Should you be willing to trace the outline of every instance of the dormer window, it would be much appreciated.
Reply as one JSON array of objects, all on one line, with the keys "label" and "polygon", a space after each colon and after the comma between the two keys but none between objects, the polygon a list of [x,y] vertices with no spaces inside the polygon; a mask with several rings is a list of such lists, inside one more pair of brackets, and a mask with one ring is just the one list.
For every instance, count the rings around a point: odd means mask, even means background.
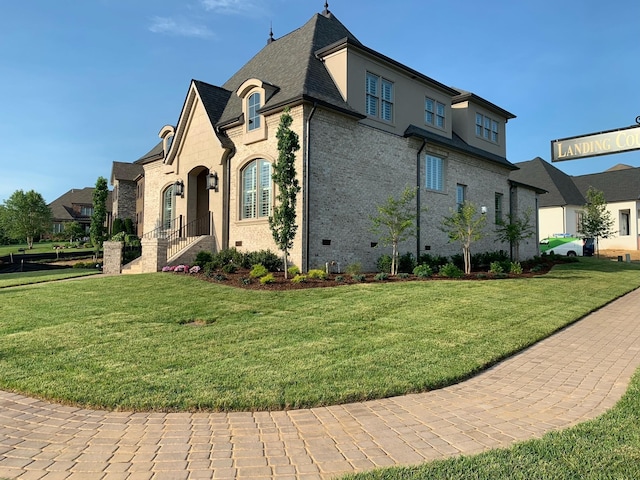
[{"label": "dormer window", "polygon": [[393,122],[393,105],[394,99],[392,82],[372,73],[367,72],[366,77],[366,103],[365,107],[367,115],[378,118],[388,122]]},{"label": "dormer window", "polygon": [[476,136],[477,136],[494,143],[498,143],[499,138],[498,133],[499,126],[498,122],[494,120],[489,117],[479,113],[476,113]]},{"label": "dormer window", "polygon": [[248,114],[248,125],[247,129],[250,131],[260,128],[260,116],[258,112],[261,106],[261,102],[260,93],[257,92],[250,95],[248,99],[248,106],[247,110]]}]

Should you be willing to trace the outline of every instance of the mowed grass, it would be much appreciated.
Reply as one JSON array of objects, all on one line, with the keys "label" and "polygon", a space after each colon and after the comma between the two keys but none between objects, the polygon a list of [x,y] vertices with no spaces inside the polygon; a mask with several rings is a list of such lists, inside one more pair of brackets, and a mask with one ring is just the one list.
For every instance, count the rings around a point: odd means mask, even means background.
[{"label": "mowed grass", "polygon": [[634,376],[627,392],[613,409],[596,419],[578,425],[567,430],[548,433],[541,439],[520,443],[508,449],[496,449],[478,455],[458,457],[446,460],[436,461],[413,467],[393,467],[364,473],[345,476],[343,480],[411,480],[434,479],[515,480],[544,479],[565,480],[590,479],[640,479],[640,423],[637,416],[640,411],[640,370]]},{"label": "mowed grass", "polygon": [[[12,254],[20,256],[24,255],[47,253],[51,253],[55,252],[54,245],[65,245],[70,242],[65,241],[59,242],[35,242],[32,249],[29,249],[27,244],[0,245],[0,256]],[[88,248],[69,248],[68,251],[72,251],[79,254],[86,253],[92,253],[94,249]]]},{"label": "mowed grass", "polygon": [[49,270],[20,273],[12,273],[0,274],[0,288],[34,284],[79,277],[94,275],[100,273],[98,270],[82,269],[78,269],[68,268],[70,269]]},{"label": "mowed grass", "polygon": [[480,281],[423,281],[382,284],[366,284],[281,292],[252,291],[204,282],[187,275],[163,274],[111,277],[0,289],[0,388],[48,399],[92,407],[129,410],[259,410],[308,407],[364,400],[433,389],[459,381],[544,337],[640,285],[640,265],[584,259],[577,263],[558,266],[547,275],[531,279]]}]

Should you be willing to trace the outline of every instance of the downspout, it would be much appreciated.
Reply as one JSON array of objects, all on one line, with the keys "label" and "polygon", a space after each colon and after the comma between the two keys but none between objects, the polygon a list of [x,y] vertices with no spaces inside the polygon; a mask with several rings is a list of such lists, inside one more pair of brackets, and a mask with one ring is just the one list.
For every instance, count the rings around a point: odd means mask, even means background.
[{"label": "downspout", "polygon": [[213,128],[225,149],[225,154],[223,154],[222,161],[224,164],[223,183],[224,193],[222,206],[223,210],[222,249],[229,249],[230,227],[230,188],[231,166],[231,160],[235,155],[236,151],[235,146],[230,140],[228,136],[217,127]]},{"label": "downspout", "polygon": [[426,145],[426,140],[424,138],[421,146],[417,153],[416,160],[416,261],[418,261],[420,255],[421,249],[420,247],[421,243],[421,220],[420,222],[421,214],[421,174],[420,176],[421,168],[421,156],[422,152]]},{"label": "downspout", "polygon": [[306,121],[306,143],[304,165],[303,169],[304,179],[304,194],[303,199],[304,207],[303,211],[304,219],[305,242],[304,249],[304,272],[309,272],[309,246],[310,242],[309,225],[309,180],[310,154],[311,132],[311,120],[315,113],[317,108],[317,102],[314,102],[311,112]]}]

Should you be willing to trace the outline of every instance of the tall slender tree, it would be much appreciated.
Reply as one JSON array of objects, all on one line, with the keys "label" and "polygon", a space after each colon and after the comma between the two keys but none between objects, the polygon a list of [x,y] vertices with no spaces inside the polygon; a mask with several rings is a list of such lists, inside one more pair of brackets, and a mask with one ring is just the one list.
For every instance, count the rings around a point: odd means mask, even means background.
[{"label": "tall slender tree", "polygon": [[452,213],[451,217],[443,217],[441,230],[447,234],[450,241],[456,241],[460,243],[462,248],[463,254],[465,274],[471,273],[471,256],[470,251],[472,243],[481,239],[484,235],[484,227],[486,223],[486,215],[477,215],[477,207],[471,202],[465,201],[460,209]]},{"label": "tall slender tree", "polygon": [[104,177],[100,176],[97,180],[93,195],[93,212],[91,217],[90,232],[90,238],[95,250],[96,259],[101,249],[104,241],[106,240],[107,228],[105,224],[107,216],[106,203],[108,195],[108,190],[107,181]]},{"label": "tall slender tree", "polygon": [[25,193],[23,190],[18,190],[13,193],[9,199],[4,202],[4,206],[0,212],[1,216],[0,220],[7,235],[16,240],[26,240],[29,249],[33,248],[34,237],[35,238],[50,230],[52,223],[52,214],[41,194],[31,190]]},{"label": "tall slender tree", "polygon": [[269,224],[275,242],[284,255],[284,270],[285,278],[288,278],[288,258],[289,250],[293,247],[293,243],[297,229],[296,218],[296,212],[297,194],[301,191],[295,168],[295,154],[300,148],[298,135],[290,128],[293,120],[287,107],[280,118],[280,123],[276,135],[279,155],[277,161],[273,166],[272,178],[277,188],[276,204],[273,210],[273,215],[269,217]]},{"label": "tall slender tree", "polygon": [[398,199],[390,196],[385,203],[377,207],[378,215],[370,217],[372,224],[372,231],[377,234],[381,235],[381,241],[383,245],[392,247],[392,252],[391,275],[398,274],[399,244],[408,239],[416,235],[415,226],[415,220],[416,216],[414,200],[416,196],[416,188],[407,187]]},{"label": "tall slender tree", "polygon": [[589,187],[586,196],[587,203],[584,206],[584,210],[580,224],[580,232],[583,237],[591,237],[595,239],[597,255],[599,256],[599,238],[609,238],[617,232],[613,230],[614,222],[611,212],[607,210],[606,200],[602,191],[598,190],[593,187]]}]

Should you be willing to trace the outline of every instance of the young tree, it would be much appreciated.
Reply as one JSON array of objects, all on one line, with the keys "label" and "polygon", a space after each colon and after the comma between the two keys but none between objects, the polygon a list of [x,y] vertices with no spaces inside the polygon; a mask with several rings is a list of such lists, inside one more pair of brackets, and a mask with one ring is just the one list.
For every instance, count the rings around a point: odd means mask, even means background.
[{"label": "young tree", "polygon": [[411,237],[415,236],[415,221],[416,213],[414,205],[414,200],[416,196],[416,188],[406,187],[399,199],[390,196],[384,204],[377,206],[378,215],[370,217],[372,224],[372,231],[377,234],[381,235],[381,241],[384,246],[391,245],[392,249],[391,262],[391,275],[396,275],[398,271],[399,250],[398,249],[399,243],[404,241]]},{"label": "young tree", "polygon": [[75,221],[65,223],[64,228],[64,234],[68,237],[70,242],[73,242],[74,238],[78,239],[84,235],[85,231],[81,224]]},{"label": "young tree", "polygon": [[95,250],[96,259],[106,237],[107,229],[105,225],[107,215],[106,204],[108,193],[107,181],[104,177],[100,176],[97,180],[93,195],[93,213],[91,217],[90,232],[90,238]]},{"label": "young tree", "polygon": [[496,232],[498,241],[502,242],[509,243],[511,248],[511,260],[516,262],[520,260],[519,255],[519,251],[520,243],[524,240],[531,237],[535,234],[535,227],[532,223],[531,218],[531,210],[526,210],[521,217],[510,213],[507,217],[508,221],[500,220],[496,223]]},{"label": "young tree", "polygon": [[51,211],[40,194],[32,190],[25,193],[21,190],[17,190],[4,203],[1,220],[7,235],[11,238],[18,240],[26,240],[29,249],[33,248],[34,238],[50,230],[52,225],[52,215]]},{"label": "young tree", "polygon": [[605,197],[603,192],[590,186],[586,195],[587,202],[584,206],[584,211],[580,225],[580,232],[583,237],[590,237],[595,238],[597,255],[599,256],[599,238],[609,238],[617,232],[613,230],[614,220],[611,215],[611,212],[607,210]]},{"label": "young tree", "polygon": [[471,259],[470,248],[472,243],[481,239],[484,235],[483,229],[486,223],[486,216],[481,214],[477,216],[477,208],[473,203],[465,201],[458,211],[453,211],[451,216],[443,218],[442,223],[441,230],[447,234],[450,241],[458,241],[462,246],[465,274],[471,273]]},{"label": "young tree", "polygon": [[285,279],[288,275],[288,252],[293,246],[293,242],[297,230],[296,219],[296,209],[297,195],[301,189],[296,175],[295,164],[295,154],[300,148],[298,135],[290,127],[293,120],[287,108],[280,118],[280,123],[276,134],[279,155],[277,161],[273,166],[272,178],[277,186],[278,192],[276,197],[277,203],[273,211],[273,215],[269,217],[269,225],[278,248],[284,252],[284,269]]}]

